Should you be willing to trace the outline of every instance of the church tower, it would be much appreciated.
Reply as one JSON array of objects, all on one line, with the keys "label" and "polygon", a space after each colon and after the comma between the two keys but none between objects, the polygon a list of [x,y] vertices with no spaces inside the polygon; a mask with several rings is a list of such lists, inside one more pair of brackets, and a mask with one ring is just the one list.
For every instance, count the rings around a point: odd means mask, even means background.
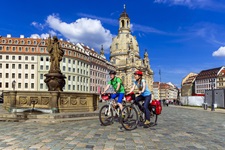
[{"label": "church tower", "polygon": [[144,76],[142,77],[146,80],[150,90],[152,91],[153,89],[153,72],[150,67],[150,62],[149,60],[147,51],[145,52],[144,59],[142,60],[139,54],[139,46],[135,36],[132,36],[131,33],[130,19],[126,11],[125,4],[124,6],[124,10],[121,14],[119,20],[119,28],[118,35],[112,39],[112,43],[110,49],[110,62],[116,66],[117,70],[117,76],[121,78],[126,89],[126,91],[129,91],[133,84],[134,78],[134,74],[133,74],[136,70],[140,70],[143,71]]}]

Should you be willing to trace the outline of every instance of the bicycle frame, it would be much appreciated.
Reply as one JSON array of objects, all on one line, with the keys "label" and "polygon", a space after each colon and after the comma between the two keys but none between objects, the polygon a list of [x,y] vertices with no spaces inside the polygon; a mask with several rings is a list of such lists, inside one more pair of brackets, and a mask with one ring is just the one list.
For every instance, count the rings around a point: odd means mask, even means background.
[{"label": "bicycle frame", "polygon": [[[119,116],[119,114],[120,116],[119,111],[116,111],[118,110],[113,107],[114,104],[112,103],[116,103],[114,99],[111,100],[107,101],[107,103],[109,106],[109,110],[113,109],[112,110],[113,112],[113,116],[115,116],[114,113]],[[107,112],[110,113],[110,111]],[[108,115],[109,115],[109,114],[108,113]]]}]

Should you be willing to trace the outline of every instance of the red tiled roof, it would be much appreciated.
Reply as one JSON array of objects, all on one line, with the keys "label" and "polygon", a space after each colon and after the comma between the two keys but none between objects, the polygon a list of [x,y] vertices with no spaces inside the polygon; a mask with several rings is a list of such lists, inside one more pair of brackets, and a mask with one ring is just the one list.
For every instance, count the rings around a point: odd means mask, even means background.
[{"label": "red tiled roof", "polygon": [[217,74],[221,68],[220,66],[219,68],[215,68],[207,70],[204,70],[199,73],[196,78],[196,80],[206,79],[211,78],[216,78],[217,76]]}]

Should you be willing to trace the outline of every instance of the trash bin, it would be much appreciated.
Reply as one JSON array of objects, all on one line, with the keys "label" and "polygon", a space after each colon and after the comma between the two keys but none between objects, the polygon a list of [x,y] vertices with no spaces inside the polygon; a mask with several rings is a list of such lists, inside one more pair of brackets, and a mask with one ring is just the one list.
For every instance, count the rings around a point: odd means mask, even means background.
[{"label": "trash bin", "polygon": [[204,110],[207,110],[208,106],[207,103],[203,103],[202,105],[203,105]]}]

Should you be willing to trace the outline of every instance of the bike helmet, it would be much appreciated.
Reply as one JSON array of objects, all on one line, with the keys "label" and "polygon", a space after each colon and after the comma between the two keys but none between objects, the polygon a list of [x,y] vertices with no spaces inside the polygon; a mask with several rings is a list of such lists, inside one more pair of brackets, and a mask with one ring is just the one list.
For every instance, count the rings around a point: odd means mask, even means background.
[{"label": "bike helmet", "polygon": [[143,75],[142,71],[138,70],[139,71],[135,71],[134,75],[138,75],[142,76]]},{"label": "bike helmet", "polygon": [[109,74],[113,74],[116,75],[116,71],[110,71]]}]

